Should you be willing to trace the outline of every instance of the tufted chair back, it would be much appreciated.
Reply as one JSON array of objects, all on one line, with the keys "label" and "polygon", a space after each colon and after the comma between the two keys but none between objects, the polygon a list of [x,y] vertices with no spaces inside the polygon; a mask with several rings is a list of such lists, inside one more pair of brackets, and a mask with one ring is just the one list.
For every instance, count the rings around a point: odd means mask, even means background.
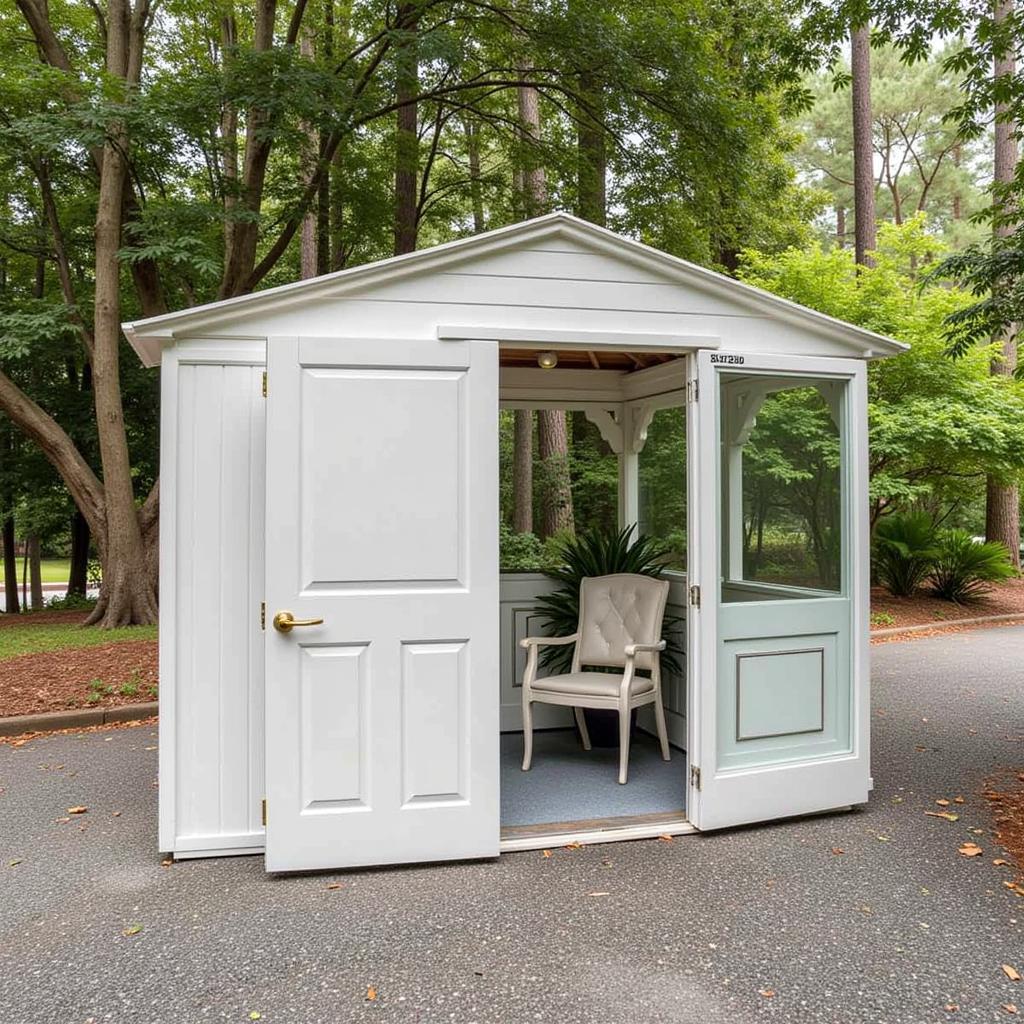
[{"label": "tufted chair back", "polygon": [[[625,646],[629,644],[655,644],[661,639],[663,619],[669,590],[669,582],[642,575],[625,573],[582,579],[580,589],[580,613],[573,671],[578,671],[581,665],[625,667]],[[650,670],[653,660],[650,652],[638,652],[634,661],[637,668]]]}]

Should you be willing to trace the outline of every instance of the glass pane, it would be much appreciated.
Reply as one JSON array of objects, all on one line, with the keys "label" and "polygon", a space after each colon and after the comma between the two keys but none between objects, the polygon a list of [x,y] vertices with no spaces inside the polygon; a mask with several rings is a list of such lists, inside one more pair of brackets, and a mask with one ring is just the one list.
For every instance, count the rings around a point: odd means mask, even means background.
[{"label": "glass pane", "polygon": [[686,437],[685,408],[679,407],[656,410],[648,430],[646,442],[638,457],[639,496],[639,532],[659,540],[671,553],[669,568],[685,572],[686,568]]},{"label": "glass pane", "polygon": [[842,591],[843,526],[841,410],[844,382],[832,380],[734,374],[721,374],[722,542],[723,602],[765,600],[815,596],[807,591]]}]

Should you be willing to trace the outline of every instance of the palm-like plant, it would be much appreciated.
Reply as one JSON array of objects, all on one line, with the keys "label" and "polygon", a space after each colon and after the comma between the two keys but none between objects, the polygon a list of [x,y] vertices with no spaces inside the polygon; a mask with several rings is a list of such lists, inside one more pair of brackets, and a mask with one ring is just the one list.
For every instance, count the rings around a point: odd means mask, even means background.
[{"label": "palm-like plant", "polygon": [[879,583],[897,597],[911,597],[929,575],[939,553],[935,526],[930,516],[923,512],[891,515],[878,521],[874,535],[874,570]]},{"label": "palm-like plant", "polygon": [[[632,573],[661,578],[671,553],[655,539],[642,535],[633,536],[637,526],[631,525],[616,533],[597,530],[592,530],[565,540],[559,550],[561,564],[558,568],[545,571],[545,575],[559,583],[556,590],[537,599],[536,607],[546,621],[549,635],[562,636],[575,633],[579,617],[579,592],[582,579],[620,573]],[[681,649],[677,640],[680,620],[666,616],[663,625],[663,637],[668,645],[662,655],[662,663],[675,672],[681,671]],[[543,666],[555,673],[568,672],[575,645],[545,647],[540,658]]]},{"label": "palm-like plant", "polygon": [[940,538],[940,549],[932,571],[932,586],[935,593],[944,599],[959,603],[970,601],[979,597],[990,589],[992,583],[1001,581],[1015,575],[1006,546],[998,542],[978,542],[965,530],[955,529],[944,532]]}]

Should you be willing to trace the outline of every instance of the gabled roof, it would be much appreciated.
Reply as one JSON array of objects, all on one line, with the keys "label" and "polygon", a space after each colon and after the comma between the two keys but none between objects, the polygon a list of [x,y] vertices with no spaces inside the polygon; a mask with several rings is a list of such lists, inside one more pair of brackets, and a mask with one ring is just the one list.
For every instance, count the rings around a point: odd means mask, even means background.
[{"label": "gabled roof", "polygon": [[557,212],[495,230],[410,253],[308,279],[121,325],[127,338],[147,366],[160,362],[161,344],[173,338],[207,333],[214,336],[228,334],[233,321],[269,310],[277,310],[300,303],[307,304],[356,288],[445,269],[464,261],[543,241],[564,239],[646,267],[670,281],[725,299],[754,314],[796,323],[813,332],[841,342],[866,359],[899,353],[907,348],[905,344],[826,315],[656,249],[566,213]]}]

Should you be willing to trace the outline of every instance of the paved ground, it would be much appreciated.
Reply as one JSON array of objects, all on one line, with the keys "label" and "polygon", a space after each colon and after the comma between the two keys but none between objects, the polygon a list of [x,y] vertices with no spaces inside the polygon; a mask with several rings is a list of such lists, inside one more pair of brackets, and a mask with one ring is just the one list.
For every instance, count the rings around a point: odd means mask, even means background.
[{"label": "paved ground", "polygon": [[[163,869],[155,852],[155,740],[149,728],[38,740],[18,749],[0,745],[0,1022],[13,1024],[246,1021],[256,1012],[269,1024],[336,1024],[347,1021],[644,1024],[648,1022],[862,1022],[1010,1021],[1004,1003],[1024,1004],[1024,983],[1009,982],[999,965],[1011,963],[1024,973],[1024,902],[1003,887],[987,830],[990,821],[979,790],[984,777],[999,765],[1024,765],[1022,718],[1024,628],[1014,627],[875,647],[875,791],[871,805],[861,812],[665,842],[655,841],[505,856],[497,862],[305,877],[267,878],[259,858],[185,862]],[[956,824],[925,816],[939,796],[967,798]],[[986,854],[968,861],[955,851],[967,837],[978,840]],[[88,814],[57,823],[76,804],[88,805]]]}]

